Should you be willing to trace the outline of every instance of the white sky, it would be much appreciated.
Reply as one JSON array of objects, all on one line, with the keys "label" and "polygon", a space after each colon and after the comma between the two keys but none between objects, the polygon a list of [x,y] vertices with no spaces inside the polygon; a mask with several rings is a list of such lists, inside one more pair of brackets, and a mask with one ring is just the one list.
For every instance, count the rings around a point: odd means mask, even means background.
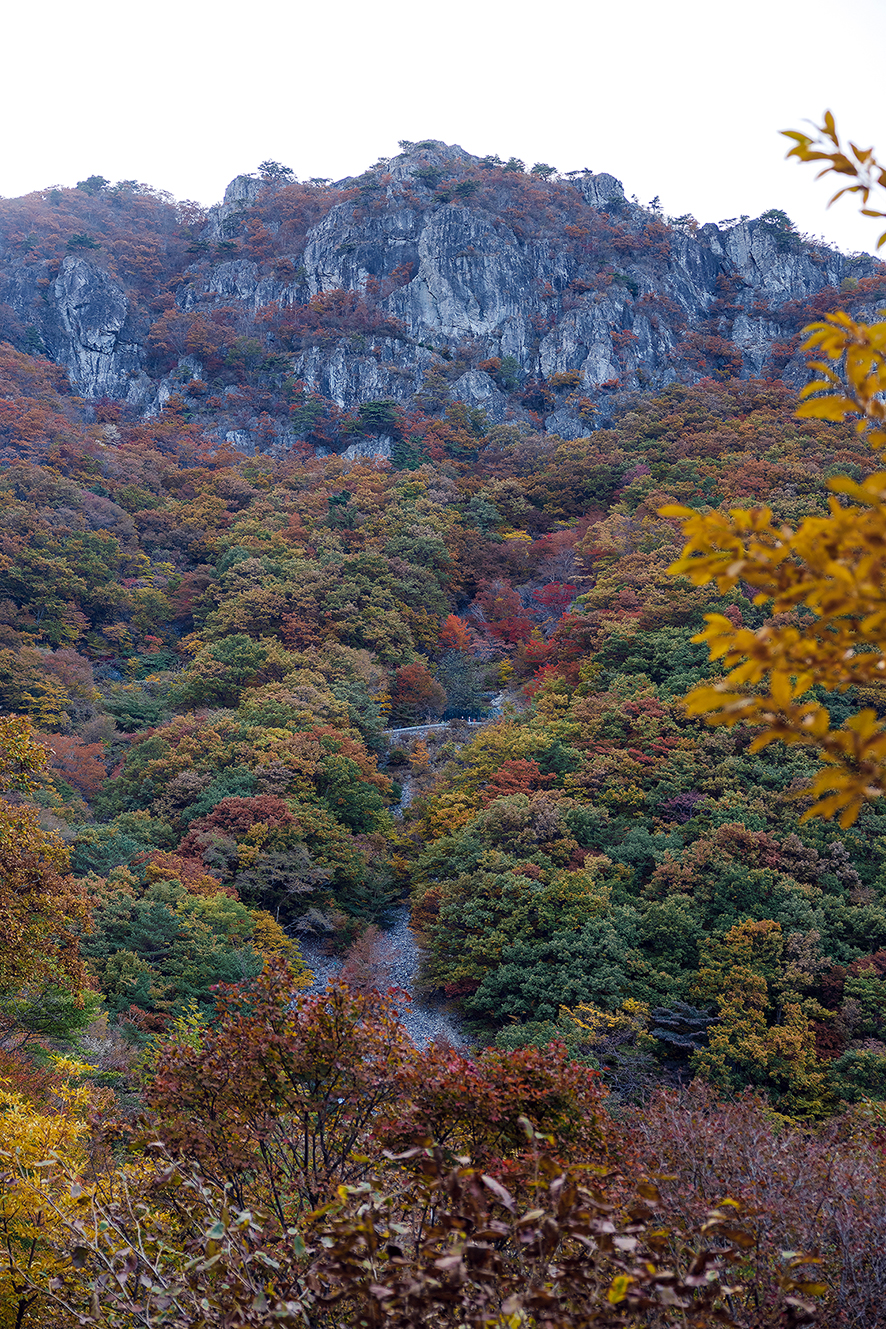
[{"label": "white sky", "polygon": [[227,181],[270,157],[292,167],[299,177],[352,175],[397,150],[397,139],[441,138],[473,152],[610,172],[645,204],[657,194],[670,215],[692,212],[702,223],[781,206],[802,229],[851,250],[873,248],[879,231],[845,198],[826,213],[827,183],[813,184],[813,169],[786,162],[778,129],[798,128],[830,107],[846,133],[886,151],[881,70],[886,41],[886,0],[534,0],[411,0],[312,1],[155,0],[139,4],[108,0],[43,0],[43,4],[4,6],[0,195],[12,196],[91,175],[138,179],[207,205],[220,199]]}]

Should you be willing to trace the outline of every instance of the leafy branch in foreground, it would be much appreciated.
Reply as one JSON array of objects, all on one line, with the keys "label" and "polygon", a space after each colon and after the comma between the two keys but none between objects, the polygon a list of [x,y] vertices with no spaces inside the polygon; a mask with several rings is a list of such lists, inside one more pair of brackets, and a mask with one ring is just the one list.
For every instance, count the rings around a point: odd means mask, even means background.
[{"label": "leafy branch in foreground", "polygon": [[[528,1142],[521,1188],[531,1193],[528,1210],[512,1191],[464,1158],[453,1168],[439,1148],[419,1143],[397,1156],[386,1153],[383,1170],[358,1185],[340,1185],[335,1196],[295,1227],[281,1230],[267,1211],[237,1209],[227,1186],[209,1180],[199,1169],[180,1169],[161,1151],[154,1184],[140,1195],[119,1184],[113,1197],[72,1183],[82,1213],[72,1218],[56,1203],[55,1218],[68,1232],[71,1264],[49,1286],[56,1308],[73,1323],[114,1329],[123,1323],[148,1329],[243,1329],[273,1324],[338,1328],[344,1324],[376,1329],[572,1329],[594,1326],[622,1329],[641,1323],[659,1329],[733,1323],[754,1296],[738,1276],[754,1243],[735,1202],[728,1199],[689,1226],[667,1220],[656,1185],[642,1180],[623,1201],[613,1197],[612,1177],[592,1168],[563,1167],[550,1138],[537,1136],[526,1119]],[[784,1328],[810,1323],[826,1286],[807,1276],[817,1259],[790,1251],[779,1282],[777,1315]]]},{"label": "leafy branch in foreground", "polygon": [[[876,188],[886,188],[886,169],[877,160],[872,149],[863,149],[851,142],[845,145],[841,142],[833,114],[826,110],[823,125],[815,127],[816,138],[800,131],[782,131],[784,136],[795,143],[786,157],[795,158],[800,162],[827,162],[816,178],[832,173],[854,179],[857,183],[843,185],[830,199],[828,207],[845,193],[859,194],[864,205],[862,215],[878,218],[886,218],[886,213],[867,207],[871,192]],[[886,244],[886,231],[878,238],[877,249]]]},{"label": "leafy branch in foreground", "polygon": [[[706,615],[707,628],[692,640],[707,643],[712,660],[722,660],[729,672],[724,680],[697,686],[685,698],[688,711],[720,726],[747,722],[761,728],[751,747],[755,752],[775,740],[814,745],[823,760],[808,791],[816,800],[802,817],[839,815],[843,828],[854,823],[864,803],[886,792],[886,727],[880,718],[882,682],[886,676],[886,472],[877,472],[859,484],[845,476],[830,480],[829,517],[809,517],[796,528],[774,524],[770,508],[704,513],[677,504],[661,508],[661,515],[682,518],[687,544],[669,572],[687,577],[698,587],[715,581],[722,595],[742,582],[758,605],[770,604],[773,616],[790,615],[784,623],[773,617],[756,631],[737,627],[722,614]],[[814,376],[803,390],[798,418],[854,423],[856,431],[875,452],[886,444],[886,323],[858,323],[842,310],[806,327],[803,349],[822,358],[809,360]],[[842,153],[832,114],[827,113],[820,134],[835,150],[819,151],[809,136],[789,132],[796,143],[789,156],[832,163],[824,168],[860,180],[838,192],[861,192],[865,204],[874,185],[886,187],[886,171],[877,164],[872,152],[850,145],[855,162]],[[839,728],[832,727],[829,709],[808,695],[814,686],[840,691],[861,686],[875,704],[857,711]],[[865,215],[886,216],[864,208]]]},{"label": "leafy branch in foreground", "polygon": [[707,716],[711,724],[730,725],[745,722],[762,727],[751,748],[758,751],[774,740],[816,745],[824,760],[810,790],[817,800],[803,817],[840,815],[843,827],[854,823],[864,802],[886,791],[886,729],[873,708],[865,708],[834,729],[828,708],[808,695],[814,684],[842,691],[849,687],[880,688],[886,666],[886,473],[878,473],[858,485],[844,477],[831,482],[831,488],[854,499],[857,506],[845,507],[832,498],[829,518],[807,518],[796,530],[774,525],[769,508],[700,514],[688,508],[669,506],[661,514],[683,518],[687,544],[670,571],[701,585],[715,581],[722,595],[741,582],[754,589],[756,604],[770,603],[774,615],[791,615],[787,623],[771,619],[756,631],[736,626],[722,614],[706,615],[707,628],[693,640],[707,642],[711,658],[722,660],[730,671],[724,680],[697,686],[685,698],[690,714]]}]

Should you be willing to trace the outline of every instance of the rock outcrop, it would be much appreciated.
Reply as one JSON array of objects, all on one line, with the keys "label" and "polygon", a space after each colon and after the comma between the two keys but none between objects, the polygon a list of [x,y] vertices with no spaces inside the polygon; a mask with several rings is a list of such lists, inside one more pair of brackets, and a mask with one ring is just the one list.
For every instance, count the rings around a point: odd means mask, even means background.
[{"label": "rock outcrop", "polygon": [[50,309],[54,317],[46,320],[45,340],[52,356],[67,369],[72,383],[81,395],[90,398],[105,396],[136,402],[144,401],[152,391],[150,381],[144,372],[145,354],[138,335],[146,330],[133,326],[126,293],[118,283],[83,258],[71,256],[65,259],[51,290]]},{"label": "rock outcrop", "polygon": [[[380,162],[362,177],[314,189],[318,219],[289,241],[286,186],[245,176],[236,177],[192,244],[195,260],[165,282],[183,319],[227,320],[255,364],[237,380],[229,348],[211,364],[199,346],[184,345],[171,365],[151,350],[152,294],[111,275],[99,254],[68,253],[49,278],[0,237],[0,299],[37,349],[65,368],[76,391],[87,399],[112,398],[145,415],[157,412],[184,384],[210,382],[215,406],[191,402],[192,412],[220,437],[247,449],[284,448],[311,434],[302,420],[266,404],[288,384],[342,412],[354,412],[365,402],[427,403],[428,382],[440,402],[460,402],[492,423],[523,419],[569,439],[603,422],[617,395],[711,375],[803,377],[797,342],[805,305],[823,291],[857,287],[886,270],[868,255],[848,257],[798,236],[781,213],[719,225],[670,220],[627,199],[621,181],[604,172],[547,180],[435,141]],[[341,445],[383,454],[391,445],[343,441]],[[329,302],[338,292],[352,300],[336,312]]]}]

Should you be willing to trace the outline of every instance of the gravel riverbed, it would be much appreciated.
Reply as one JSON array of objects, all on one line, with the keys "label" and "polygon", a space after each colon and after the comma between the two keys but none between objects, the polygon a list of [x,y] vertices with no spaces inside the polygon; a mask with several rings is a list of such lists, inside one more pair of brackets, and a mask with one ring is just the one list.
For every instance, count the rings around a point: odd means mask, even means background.
[{"label": "gravel riverbed", "polygon": [[[409,907],[404,903],[396,910],[392,924],[381,933],[379,952],[379,989],[397,988],[407,995],[405,999],[397,1004],[399,1018],[416,1047],[424,1048],[439,1039],[460,1048],[468,1046],[469,1040],[460,1028],[456,1017],[439,1004],[427,1001],[415,991],[423,953],[409,924]],[[340,974],[345,962],[343,957],[327,954],[324,938],[313,934],[299,938],[305,960],[315,977],[308,994],[319,993]],[[448,725],[439,723],[386,731],[385,737],[391,742],[422,737],[432,730],[448,729]],[[414,798],[414,776],[405,770],[400,774],[401,796],[393,815],[400,816]],[[491,701],[489,719],[480,723],[468,722],[461,736],[461,743],[501,713],[504,694],[499,692]]]},{"label": "gravel riverbed", "polygon": [[[411,999],[398,1003],[398,1014],[407,1033],[417,1047],[423,1048],[440,1039],[459,1047],[467,1046],[468,1040],[460,1029],[452,1013],[416,994],[415,984],[422,960],[422,952],[409,925],[409,908],[404,904],[396,912],[393,924],[381,934],[384,947],[383,960],[388,973],[383,985],[401,989]],[[308,992],[312,994],[321,992],[330,981],[337,978],[343,966],[343,957],[326,955],[322,938],[304,937],[300,942],[305,961],[314,975],[314,982]]]}]

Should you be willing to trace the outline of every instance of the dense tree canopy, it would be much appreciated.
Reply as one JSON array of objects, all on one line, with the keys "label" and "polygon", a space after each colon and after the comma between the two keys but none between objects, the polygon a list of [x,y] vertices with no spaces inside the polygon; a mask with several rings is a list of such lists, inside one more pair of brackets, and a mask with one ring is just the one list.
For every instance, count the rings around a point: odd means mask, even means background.
[{"label": "dense tree canopy", "polygon": [[[407,179],[303,184],[271,159],[247,185],[255,200],[208,241],[199,212],[138,185],[91,176],[73,188],[0,204],[0,221],[36,274],[87,251],[124,285],[159,375],[196,356],[206,379],[179,379],[157,415],[75,397],[28,330],[0,316],[0,724],[0,1320],[16,1328],[294,1324],[537,1326],[809,1323],[818,1298],[835,1324],[867,1329],[884,1323],[882,1142],[886,1109],[886,821],[882,793],[882,618],[884,326],[835,312],[836,291],[782,312],[786,333],[806,323],[817,372],[800,413],[778,377],[739,378],[736,346],[711,326],[674,349],[689,379],[652,394],[613,394],[601,428],[573,372],[528,379],[512,357],[426,347],[430,367],[407,407],[383,396],[346,412],[289,374],[294,354],[353,338],[404,338],[383,300],[410,278],[409,264],[351,290],[314,291],[251,316],[174,291],[239,254],[269,280],[295,284],[308,230],[336,207],[359,219],[396,198],[422,208],[471,205],[529,245],[569,244],[591,273],[583,289],[549,295],[577,301],[611,286],[637,222],[601,207],[584,228],[578,191],[545,166],[487,159],[453,178],[431,166]],[[401,1020],[405,994],[374,990],[400,974],[383,931],[406,901],[424,957],[417,994],[458,1018],[469,1045],[415,1047]],[[522,406],[500,424],[448,392],[473,363]],[[218,441],[234,401],[266,430],[253,456]],[[544,414],[566,400],[589,433],[569,440],[541,430]],[[828,121],[833,168],[873,188],[873,159],[846,157]],[[650,217],[641,244],[665,257],[676,231]],[[376,436],[391,446],[374,456],[340,456],[348,441]],[[347,951],[343,982],[320,991],[309,968],[333,970]],[[875,276],[849,290],[856,311],[883,288]],[[761,219],[786,245],[802,243],[775,211]],[[295,422],[296,445],[279,448],[281,421]]]}]

